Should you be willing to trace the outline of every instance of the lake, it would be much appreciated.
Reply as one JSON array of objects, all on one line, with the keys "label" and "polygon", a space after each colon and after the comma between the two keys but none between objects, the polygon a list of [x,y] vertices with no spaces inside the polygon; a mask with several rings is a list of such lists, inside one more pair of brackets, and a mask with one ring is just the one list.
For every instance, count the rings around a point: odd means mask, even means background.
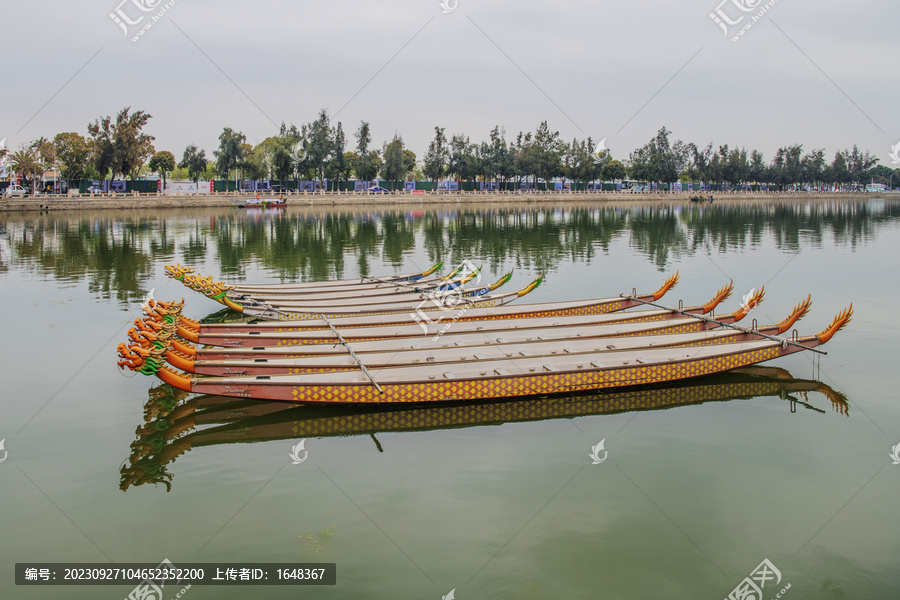
[{"label": "lake", "polygon": [[[337,563],[336,587],[191,587],[183,598],[395,598],[400,599],[727,598],[765,561],[763,598],[867,599],[896,597],[899,589],[900,467],[889,457],[900,439],[897,387],[900,201],[862,197],[857,201],[616,204],[423,207],[415,210],[298,208],[260,213],[227,208],[0,215],[0,292],[5,310],[0,397],[0,508],[0,598],[125,599],[134,587],[15,587],[14,562]],[[445,273],[465,259],[484,266],[484,283],[515,272],[503,291],[520,289],[542,272],[546,282],[518,304],[651,292],[677,270],[681,281],[661,302],[703,304],[732,279],[736,292],[719,310],[732,313],[750,290],[766,286],[765,302],[749,316],[763,325],[781,320],[810,293],[814,309],[795,326],[802,335],[816,334],[853,301],[854,320],[824,348],[829,355],[795,354],[752,369],[668,386],[524,401],[408,407],[299,407],[176,392],[156,379],[118,371],[115,351],[149,291],[160,301],[186,298],[184,315],[201,319],[222,307],[165,277],[163,265],[178,262],[225,281],[287,282],[416,272],[443,260]],[[300,441],[307,456],[299,465],[291,456]],[[180,590],[168,586],[165,600]]]}]

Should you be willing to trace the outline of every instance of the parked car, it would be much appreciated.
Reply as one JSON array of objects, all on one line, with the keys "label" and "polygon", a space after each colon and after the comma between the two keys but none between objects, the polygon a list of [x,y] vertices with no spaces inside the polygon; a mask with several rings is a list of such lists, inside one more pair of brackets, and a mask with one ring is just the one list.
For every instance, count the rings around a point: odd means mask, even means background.
[{"label": "parked car", "polygon": [[13,184],[6,188],[5,193],[6,197],[19,196],[25,197],[28,193],[22,186]]},{"label": "parked car", "polygon": [[379,186],[374,186],[368,189],[369,193],[388,193],[388,190]]}]

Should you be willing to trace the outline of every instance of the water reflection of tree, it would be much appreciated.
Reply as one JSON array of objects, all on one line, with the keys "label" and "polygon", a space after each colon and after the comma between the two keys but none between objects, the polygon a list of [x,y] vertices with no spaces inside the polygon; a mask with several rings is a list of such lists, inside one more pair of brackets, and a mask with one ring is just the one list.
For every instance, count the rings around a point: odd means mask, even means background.
[{"label": "water reflection of tree", "polygon": [[631,235],[631,246],[649,259],[661,270],[665,269],[668,260],[679,257],[687,252],[690,246],[687,235],[684,228],[680,226],[678,217],[679,211],[678,207],[670,206],[652,206],[637,208],[629,212],[628,224]]},{"label": "water reflection of tree", "polygon": [[880,226],[897,219],[900,214],[900,203],[833,202],[825,203],[771,205],[761,204],[722,205],[695,207],[681,211],[681,220],[691,240],[691,252],[701,247],[716,247],[721,252],[761,245],[767,233],[771,235],[775,247],[782,251],[796,252],[806,245],[820,246],[829,232],[837,245],[848,245],[854,249],[874,236]]},{"label": "water reflection of tree", "polygon": [[433,263],[443,260],[448,267],[469,259],[480,261],[493,273],[508,264],[550,272],[566,261],[589,264],[599,255],[609,252],[614,238],[627,236],[633,250],[663,270],[672,259],[701,252],[742,250],[770,243],[782,252],[797,252],[807,245],[820,246],[826,238],[853,249],[873,238],[884,225],[896,222],[900,214],[900,202],[848,202],[844,201],[784,205],[765,203],[579,208],[432,209],[418,213],[323,213],[319,215],[293,215],[289,213],[255,216],[242,212],[214,213],[187,219],[181,215],[134,218],[45,216],[0,222],[0,270],[25,269],[62,282],[86,281],[92,294],[124,303],[143,297],[148,279],[159,276],[160,263],[182,259],[188,264],[200,264],[212,253],[218,264],[214,276],[233,281],[244,280],[251,265],[265,269],[283,281],[346,278],[349,260],[357,264],[348,271],[369,275],[409,267],[406,259],[419,246]]},{"label": "water reflection of tree", "polygon": [[182,255],[182,260],[188,265],[196,265],[200,263],[205,259],[207,251],[207,242],[206,235],[200,229],[199,220],[195,225],[194,231],[189,234],[189,238],[183,246],[181,251]]},{"label": "water reflection of tree", "polygon": [[[565,258],[590,261],[599,251],[608,252],[611,240],[625,229],[625,216],[612,209],[577,209],[564,211],[556,209],[524,210],[505,209],[480,212],[467,211],[451,216],[446,229],[442,219],[425,219],[425,243],[430,255],[435,256],[438,250],[444,250],[446,258],[455,264],[465,259],[477,258],[495,266],[510,259],[519,267],[527,267],[542,271],[554,270]],[[446,256],[446,249],[452,249],[451,256]]]},{"label": "water reflection of tree", "polygon": [[386,244],[375,223],[368,219],[357,220],[352,214],[328,214],[321,217],[291,217],[279,215],[269,219],[242,218],[220,219],[214,233],[222,276],[243,277],[243,270],[251,260],[256,260],[283,281],[332,279],[344,277],[347,258],[356,255],[361,273],[367,274],[369,257],[377,255],[380,245],[384,245],[384,254],[389,255],[399,251],[402,265],[402,252],[415,247],[415,239],[410,230],[410,240],[403,239],[402,229],[410,227],[406,222],[388,219],[390,229],[398,233],[392,240],[391,245]]},{"label": "water reflection of tree", "polygon": [[109,221],[84,219],[76,221],[61,219],[43,219],[10,226],[9,242],[15,261],[59,281],[75,282],[87,279],[89,291],[103,298],[115,298],[124,304],[144,295],[143,284],[152,275],[153,265],[148,237],[150,233],[127,222],[123,224]]},{"label": "water reflection of tree", "polygon": [[387,213],[381,218],[383,241],[383,261],[397,267],[403,266],[404,261],[404,254],[415,249],[416,245],[415,234],[415,222],[398,213]]}]

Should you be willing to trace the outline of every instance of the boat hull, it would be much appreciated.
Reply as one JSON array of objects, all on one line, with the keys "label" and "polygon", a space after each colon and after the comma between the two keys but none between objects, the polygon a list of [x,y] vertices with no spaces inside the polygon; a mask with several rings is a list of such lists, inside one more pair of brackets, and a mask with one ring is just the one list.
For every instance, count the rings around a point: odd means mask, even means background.
[{"label": "boat hull", "polygon": [[381,392],[372,382],[345,383],[317,383],[308,375],[304,384],[282,383],[235,378],[193,379],[190,384],[190,392],[285,402],[333,404],[436,402],[497,399],[615,388],[660,383],[693,378],[756,364],[798,351],[797,347],[770,343],[751,350],[727,352],[664,364],[642,364],[624,365],[614,368],[587,368],[574,372],[546,372],[510,377],[499,376],[476,379],[450,379],[442,381],[412,381],[400,383],[380,383]]}]

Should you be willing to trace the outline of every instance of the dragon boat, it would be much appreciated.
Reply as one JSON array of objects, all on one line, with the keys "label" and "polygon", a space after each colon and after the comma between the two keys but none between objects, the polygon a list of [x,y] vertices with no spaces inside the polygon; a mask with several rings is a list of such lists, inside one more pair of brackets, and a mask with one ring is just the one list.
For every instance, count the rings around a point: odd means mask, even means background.
[{"label": "dragon boat", "polygon": [[812,393],[821,394],[829,401],[834,414],[849,417],[850,407],[846,397],[823,382],[796,378],[782,368],[755,366],[685,382],[635,389],[497,402],[451,403],[412,407],[404,405],[324,406],[302,406],[205,395],[194,396],[166,385],[151,388],[145,407],[144,422],[136,429],[130,452],[120,471],[120,489],[149,484],[163,484],[169,492],[174,478],[168,467],[190,450],[228,445],[345,436],[371,436],[378,451],[385,451],[376,434],[493,426],[506,423],[529,422],[641,411],[653,411],[714,402],[774,398],[786,402],[792,413],[800,406],[810,414],[826,414],[808,396]]},{"label": "dragon boat", "polygon": [[[809,311],[810,302],[809,298],[799,304],[785,320],[769,327],[712,329],[735,323],[746,313],[744,308],[724,317],[707,318],[694,315],[657,321],[620,321],[607,325],[569,325],[539,326],[467,333],[451,332],[440,338],[438,343],[420,338],[386,338],[353,343],[354,354],[369,368],[382,368],[425,363],[447,363],[485,360],[495,358],[622,351],[629,348],[711,344],[756,339],[760,334],[774,336],[786,332]],[[357,368],[356,360],[343,344],[316,343],[289,347],[225,348],[190,348],[187,352],[174,348],[167,349],[166,361],[175,368],[200,375],[268,375]],[[573,319],[565,316],[560,321]]]},{"label": "dragon boat", "polygon": [[512,271],[501,277],[497,282],[488,285],[466,286],[467,280],[460,280],[415,290],[398,288],[393,291],[378,290],[362,290],[349,295],[341,293],[332,293],[298,296],[269,296],[243,295],[239,296],[227,292],[227,298],[232,302],[246,308],[256,308],[265,310],[317,312],[331,308],[336,311],[356,307],[363,303],[374,311],[383,305],[408,304],[436,299],[456,302],[465,298],[478,298],[496,290],[512,279]]},{"label": "dragon boat", "polygon": [[165,265],[165,274],[191,289],[200,284],[214,284],[239,294],[292,294],[338,292],[345,291],[350,292],[380,287],[394,289],[412,284],[419,285],[446,283],[458,277],[466,267],[465,262],[444,277],[431,277],[444,263],[438,263],[422,273],[405,274],[390,276],[364,276],[358,279],[332,280],[272,284],[227,284],[223,282],[214,282],[213,278],[194,273],[194,269],[179,264],[173,265]]},{"label": "dragon boat", "polygon": [[[522,310],[515,318],[494,318],[451,321],[451,326],[445,325],[430,335],[424,324],[417,325],[408,314],[406,322],[381,325],[355,322],[349,319],[325,320],[325,326],[307,330],[282,332],[268,330],[197,334],[180,326],[175,329],[183,339],[206,345],[232,349],[243,348],[265,349],[272,353],[296,354],[295,345],[332,344],[338,339],[334,331],[339,331],[342,339],[348,341],[386,340],[383,344],[385,348],[398,347],[394,340],[401,340],[400,345],[412,343],[424,346],[456,344],[458,336],[468,334],[479,336],[483,344],[488,343],[491,338],[516,336],[520,338],[553,337],[560,335],[559,330],[577,338],[581,333],[578,328],[611,326],[629,323],[643,323],[643,327],[610,329],[610,335],[626,335],[630,332],[651,331],[658,333],[675,333],[701,330],[696,324],[712,323],[702,318],[713,310],[727,293],[727,288],[723,288],[711,301],[704,305],[681,309],[658,309],[634,311],[615,310],[610,313],[561,315],[542,309],[545,305],[521,305]],[[737,323],[763,301],[765,290],[761,290],[733,314],[718,317],[715,321],[721,324]],[[187,347],[178,347],[178,351],[193,354]]]},{"label": "dragon boat", "polygon": [[[218,323],[199,323],[180,314],[177,321],[178,333],[185,339],[196,343],[217,344],[208,335],[239,333],[257,335],[267,332],[281,334],[319,330],[330,330],[329,322],[334,326],[342,329],[363,327],[420,324],[416,327],[421,335],[421,326],[434,325],[449,317],[457,324],[478,321],[501,320],[519,320],[541,317],[605,314],[639,306],[644,302],[659,300],[678,283],[677,273],[667,279],[659,289],[652,293],[633,296],[629,298],[617,297],[573,301],[494,307],[473,306],[466,303],[457,311],[442,310],[428,303],[415,313],[401,312],[370,315],[361,314],[322,318],[310,318],[294,323],[283,321],[265,321]],[[721,288],[713,300],[704,305],[703,309],[706,314],[733,293],[733,284]]]},{"label": "dragon boat", "polygon": [[216,285],[199,290],[207,296],[244,315],[258,319],[271,320],[303,321],[312,319],[333,318],[352,315],[363,315],[378,316],[397,312],[420,311],[427,312],[444,311],[455,308],[478,308],[504,306],[526,295],[538,287],[545,277],[541,275],[519,291],[496,294],[486,294],[470,298],[454,294],[440,294],[423,298],[414,297],[407,299],[394,298],[387,302],[372,303],[355,301],[349,304],[345,303],[336,306],[331,302],[284,306],[267,303],[258,305],[243,305],[232,301],[226,290]]},{"label": "dragon boat", "polygon": [[[379,284],[372,286],[361,286],[360,289],[336,291],[316,291],[297,294],[277,293],[242,293],[228,292],[229,297],[238,304],[254,304],[333,300],[371,298],[375,300],[385,297],[394,297],[415,294],[420,295],[425,294],[454,293],[466,297],[478,296],[498,289],[512,278],[512,271],[502,275],[494,284],[480,285],[481,268],[466,276],[444,281],[440,279],[417,285],[395,284]],[[474,285],[467,285],[475,278],[479,278]]]},{"label": "dragon boat", "polygon": [[704,331],[674,345],[625,344],[628,348],[602,349],[581,348],[582,352],[567,353],[564,346],[552,355],[533,356],[526,353],[513,357],[474,357],[472,361],[447,364],[431,361],[380,368],[376,371],[377,379],[336,329],[335,334],[356,363],[357,369],[281,375],[206,377],[192,377],[165,366],[166,355],[175,331],[180,304],[157,305],[144,308],[161,316],[163,321],[151,348],[120,345],[120,366],[158,377],[176,388],[190,392],[299,403],[399,403],[508,398],[591,390],[676,381],[748,366],[805,350],[814,350],[831,339],[852,318],[852,305],[837,316],[827,328],[814,336],[783,338],[752,330],[745,331],[750,338],[740,336],[715,343],[697,343]]}]

